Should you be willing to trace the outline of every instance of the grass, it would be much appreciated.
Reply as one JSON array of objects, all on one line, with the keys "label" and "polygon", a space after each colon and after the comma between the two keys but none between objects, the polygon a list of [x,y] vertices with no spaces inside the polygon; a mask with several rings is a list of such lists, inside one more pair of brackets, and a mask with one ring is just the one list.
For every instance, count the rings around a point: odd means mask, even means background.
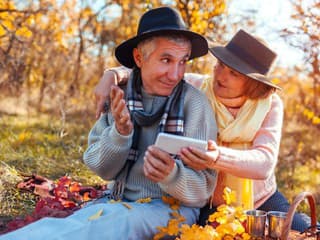
[{"label": "grass", "polygon": [[[65,175],[85,185],[106,184],[103,180],[90,171],[83,163],[82,156],[87,146],[87,137],[89,130],[95,121],[94,114],[87,114],[82,111],[76,114],[68,115],[66,119],[44,114],[30,116],[1,114],[0,119],[0,201],[0,216],[15,216],[27,214],[33,209],[36,199],[31,193],[19,192],[16,188],[16,183],[21,181],[21,174],[38,174],[50,179],[55,180]],[[317,209],[319,221],[320,219],[320,206],[319,202],[320,184],[320,142],[316,141],[318,132],[305,125],[298,125],[290,123],[285,126],[276,175],[280,191],[291,200],[299,193],[306,190],[316,193],[318,204]],[[303,204],[298,208],[308,213],[309,205]]]},{"label": "grass", "polygon": [[0,198],[1,202],[0,211],[0,216],[14,216],[24,214],[30,212],[36,200],[32,194],[24,193],[19,192],[16,188],[16,183],[22,179],[21,174],[27,175],[36,174],[55,180],[65,175],[69,176],[76,181],[80,182],[84,185],[91,185],[104,184],[105,182],[86,167],[82,160],[83,153],[87,146],[87,136],[91,123],[80,114],[78,115],[70,116],[70,120],[66,121],[48,115],[28,116],[2,115],[0,119],[0,171],[1,175],[0,180]]},{"label": "grass", "polygon": [[[280,190],[289,200],[293,200],[296,195],[301,192],[306,191],[312,192],[316,199],[317,218],[320,223],[320,141],[318,141],[319,127],[303,121],[297,121],[293,118],[285,120],[284,129],[280,149],[279,160],[276,171],[277,183]],[[298,210],[305,212],[310,216],[310,208],[307,202],[303,202],[298,206]]]}]

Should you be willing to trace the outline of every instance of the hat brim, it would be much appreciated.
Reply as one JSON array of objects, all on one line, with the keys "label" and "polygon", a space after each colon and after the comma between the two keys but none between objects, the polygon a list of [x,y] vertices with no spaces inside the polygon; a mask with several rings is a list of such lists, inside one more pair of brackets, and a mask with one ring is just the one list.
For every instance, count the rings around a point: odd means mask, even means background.
[{"label": "hat brim", "polygon": [[259,73],[259,71],[248,64],[237,56],[235,55],[226,48],[222,46],[215,46],[210,48],[209,47],[209,51],[219,60],[229,67],[244,75],[254,80],[256,80],[270,86],[280,90],[282,89],[278,86],[272,83],[270,78],[266,76]]},{"label": "hat brim", "polygon": [[198,34],[191,31],[185,30],[169,29],[161,29],[155,30],[141,34],[126,41],[117,46],[115,50],[115,55],[118,61],[123,65],[129,68],[134,68],[135,64],[133,56],[133,50],[137,45],[137,44],[143,40],[153,36],[154,35],[160,36],[163,34],[164,36],[170,34],[179,34],[184,36],[191,41],[191,54],[189,58],[190,60],[207,54],[208,52],[208,43],[206,39],[202,36]]}]

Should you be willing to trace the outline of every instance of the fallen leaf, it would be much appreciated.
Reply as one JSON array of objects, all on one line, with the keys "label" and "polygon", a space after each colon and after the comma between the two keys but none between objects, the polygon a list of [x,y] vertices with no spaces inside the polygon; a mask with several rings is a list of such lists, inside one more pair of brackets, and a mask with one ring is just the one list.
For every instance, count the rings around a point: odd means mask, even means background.
[{"label": "fallen leaf", "polygon": [[115,203],[120,203],[122,201],[120,200],[116,200],[112,199],[107,202],[112,204]]},{"label": "fallen leaf", "polygon": [[147,198],[141,198],[135,201],[138,203],[147,203],[151,202],[151,198],[149,197]]},{"label": "fallen leaf", "polygon": [[72,192],[79,192],[80,190],[81,184],[77,182],[72,182],[69,187],[69,190]]},{"label": "fallen leaf", "polygon": [[132,209],[132,206],[125,202],[123,202],[122,205],[124,205],[126,208],[131,209]]},{"label": "fallen leaf", "polygon": [[88,218],[89,221],[95,220],[99,218],[102,214],[103,213],[103,209],[100,209],[98,212]]},{"label": "fallen leaf", "polygon": [[87,201],[91,200],[90,195],[90,193],[89,192],[85,192],[83,196],[83,201]]}]

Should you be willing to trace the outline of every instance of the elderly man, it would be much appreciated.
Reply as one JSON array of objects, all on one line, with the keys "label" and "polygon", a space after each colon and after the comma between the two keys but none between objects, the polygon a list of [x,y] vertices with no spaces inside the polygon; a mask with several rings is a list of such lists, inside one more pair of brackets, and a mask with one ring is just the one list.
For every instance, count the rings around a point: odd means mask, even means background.
[{"label": "elderly man", "polygon": [[[159,132],[165,132],[204,140],[215,139],[217,131],[215,119],[207,99],[202,93],[187,83],[182,79],[184,74],[187,60],[207,54],[208,46],[206,40],[201,36],[186,29],[183,21],[177,11],[167,7],[163,7],[148,11],[141,17],[137,35],[119,45],[116,49],[115,54],[119,62],[125,66],[133,69],[125,91],[114,85],[111,90],[109,106],[109,110],[101,116],[89,133],[89,145],[84,155],[84,160],[87,166],[103,178],[107,180],[116,180],[109,198],[91,205],[62,220],[50,219],[43,220],[12,233],[1,239],[76,239],[150,239],[157,231],[157,226],[166,226],[172,211],[169,205],[162,201],[162,196],[170,196],[182,202],[178,213],[184,216],[188,224],[193,224],[198,220],[199,208],[205,205],[215,187],[216,181],[216,172],[212,170],[196,171],[184,165],[177,155],[173,156],[153,145]],[[102,215],[89,223],[88,218],[98,212]],[[151,198],[151,202],[145,203],[139,203],[135,201],[143,198]],[[123,201],[117,203],[107,203],[110,198]],[[130,210],[124,206],[123,202],[131,205]],[[32,228],[37,230],[31,234]]]}]

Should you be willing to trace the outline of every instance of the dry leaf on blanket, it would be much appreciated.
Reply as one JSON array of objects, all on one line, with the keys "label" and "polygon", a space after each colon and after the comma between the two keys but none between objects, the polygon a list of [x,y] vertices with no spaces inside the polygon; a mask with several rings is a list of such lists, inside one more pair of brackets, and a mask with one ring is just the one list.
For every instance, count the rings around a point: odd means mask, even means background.
[{"label": "dry leaf on blanket", "polygon": [[88,218],[89,221],[95,220],[99,218],[102,214],[103,213],[103,209],[100,209],[98,212]]}]

